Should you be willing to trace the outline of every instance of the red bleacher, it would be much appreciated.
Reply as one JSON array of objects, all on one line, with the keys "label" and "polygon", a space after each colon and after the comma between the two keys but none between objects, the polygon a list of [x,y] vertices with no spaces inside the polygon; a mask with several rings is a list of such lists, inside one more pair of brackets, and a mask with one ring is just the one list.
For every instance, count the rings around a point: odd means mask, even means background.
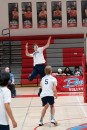
[{"label": "red bleacher", "polygon": [[[64,48],[63,51],[63,65],[66,66],[77,66],[75,65],[80,66],[82,65],[82,55],[84,52],[84,48]],[[68,52],[68,53],[67,54],[67,52]]]}]

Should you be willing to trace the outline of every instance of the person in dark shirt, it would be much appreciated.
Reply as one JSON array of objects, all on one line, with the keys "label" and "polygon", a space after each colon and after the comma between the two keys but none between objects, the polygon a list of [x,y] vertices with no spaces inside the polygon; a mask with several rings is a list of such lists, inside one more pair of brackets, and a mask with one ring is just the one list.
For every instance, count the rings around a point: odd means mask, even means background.
[{"label": "person in dark shirt", "polygon": [[66,67],[64,70],[64,74],[69,75],[73,75],[73,74],[69,67]]}]

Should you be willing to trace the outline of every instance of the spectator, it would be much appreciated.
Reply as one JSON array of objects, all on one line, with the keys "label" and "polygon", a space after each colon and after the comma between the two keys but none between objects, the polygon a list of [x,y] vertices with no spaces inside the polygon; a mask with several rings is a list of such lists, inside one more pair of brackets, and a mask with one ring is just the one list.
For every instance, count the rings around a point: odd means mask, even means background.
[{"label": "spectator", "polygon": [[64,74],[62,69],[60,68],[58,68],[58,72],[54,73],[52,73],[52,76],[62,76],[67,74]]},{"label": "spectator", "polygon": [[12,96],[13,98],[16,97],[16,93],[14,81],[14,76],[10,71],[9,67],[6,67],[5,70],[6,72],[10,73],[10,81],[9,79],[8,87],[11,91]]},{"label": "spectator", "polygon": [[68,75],[73,75],[73,74],[69,67],[66,67],[64,70],[64,75],[65,73],[68,77]]},{"label": "spectator", "polygon": [[11,93],[9,89],[7,87],[8,82],[10,78],[10,77],[9,73],[5,72],[1,72],[3,73],[0,73],[0,130],[10,130],[8,118],[9,115],[9,119],[10,118],[12,122],[13,128],[16,128],[17,126],[17,124],[15,120],[10,106],[11,98]]},{"label": "spectator", "polygon": [[80,70],[79,71],[79,66],[75,66],[75,67],[74,75],[77,76],[81,76],[82,74]]}]

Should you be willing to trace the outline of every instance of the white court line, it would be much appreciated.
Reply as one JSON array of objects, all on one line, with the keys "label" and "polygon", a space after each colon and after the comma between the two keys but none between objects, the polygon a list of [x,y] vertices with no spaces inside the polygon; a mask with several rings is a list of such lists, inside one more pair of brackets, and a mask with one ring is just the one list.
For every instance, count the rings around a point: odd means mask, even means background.
[{"label": "white court line", "polygon": [[87,114],[83,106],[80,101],[80,100],[78,96],[76,96],[77,99],[82,110],[85,116],[86,118],[87,116]]}]

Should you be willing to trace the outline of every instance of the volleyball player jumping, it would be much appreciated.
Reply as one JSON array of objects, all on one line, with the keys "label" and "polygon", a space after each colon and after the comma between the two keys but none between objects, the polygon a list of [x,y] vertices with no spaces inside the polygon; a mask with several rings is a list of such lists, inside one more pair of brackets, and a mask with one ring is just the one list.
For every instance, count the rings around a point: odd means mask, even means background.
[{"label": "volleyball player jumping", "polygon": [[26,43],[26,48],[25,46],[26,50],[26,56],[33,57],[33,60],[34,64],[33,62],[34,67],[32,72],[31,75],[30,74],[28,78],[31,82],[34,78],[37,78],[35,77],[39,74],[41,78],[45,76],[45,71],[44,73],[45,66],[45,62],[46,62],[44,58],[43,51],[47,48],[48,48],[50,44],[51,36],[48,38],[48,41],[46,45],[42,47],[40,47],[36,44],[33,45],[34,52],[31,54],[28,52],[28,43]]}]

